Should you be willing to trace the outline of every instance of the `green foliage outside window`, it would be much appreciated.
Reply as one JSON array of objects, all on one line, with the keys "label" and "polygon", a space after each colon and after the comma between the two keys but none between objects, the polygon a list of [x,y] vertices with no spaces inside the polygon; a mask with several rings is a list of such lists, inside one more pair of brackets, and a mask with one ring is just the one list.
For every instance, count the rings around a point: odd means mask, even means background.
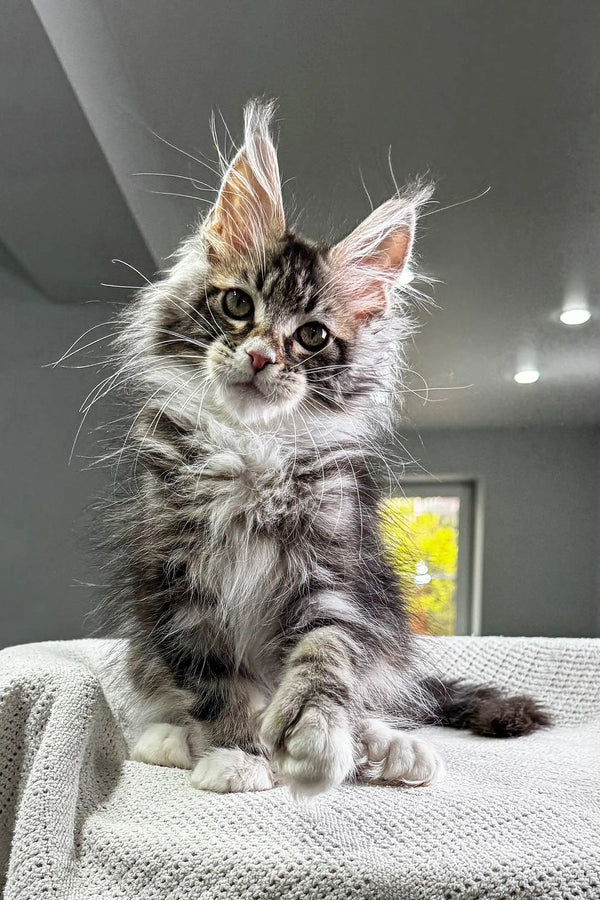
[{"label": "green foliage outside window", "polygon": [[456,617],[456,583],[458,552],[458,502],[456,498],[390,498],[381,507],[381,529],[389,561],[400,577],[403,594],[407,598],[412,629],[419,634],[451,635],[455,633]]}]

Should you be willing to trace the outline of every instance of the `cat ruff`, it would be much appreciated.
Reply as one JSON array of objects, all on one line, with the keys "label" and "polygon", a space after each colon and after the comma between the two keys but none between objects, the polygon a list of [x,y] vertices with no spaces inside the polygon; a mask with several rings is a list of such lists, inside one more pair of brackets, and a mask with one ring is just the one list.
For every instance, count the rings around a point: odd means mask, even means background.
[{"label": "cat ruff", "polygon": [[188,784],[189,772],[146,765],[126,760],[126,739],[132,740],[125,702],[126,692],[115,659],[123,656],[119,642],[94,640],[32,644],[0,652],[0,885],[7,900],[33,900],[40,897],[89,900],[180,898],[235,900],[346,898],[381,900],[385,898],[557,898],[600,897],[600,639],[455,638],[421,639],[426,654],[438,672],[529,693],[547,704],[557,723],[553,729],[514,740],[492,740],[443,729],[425,729],[446,760],[447,780],[433,788],[343,786],[308,804],[296,804],[284,787],[256,794],[221,795],[193,790]]}]

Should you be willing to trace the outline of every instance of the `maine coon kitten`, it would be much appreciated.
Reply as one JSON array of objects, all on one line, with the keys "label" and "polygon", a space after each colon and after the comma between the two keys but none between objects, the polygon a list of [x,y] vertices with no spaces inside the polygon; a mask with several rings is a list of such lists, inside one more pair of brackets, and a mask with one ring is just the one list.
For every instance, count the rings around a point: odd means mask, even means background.
[{"label": "maine coon kitten", "polygon": [[134,455],[131,483],[111,512],[113,587],[109,604],[129,642],[128,667],[136,692],[146,706],[145,727],[132,753],[138,761],[192,769],[192,786],[221,792],[263,790],[283,781],[296,794],[314,794],[348,780],[409,785],[433,784],[444,768],[435,748],[406,731],[413,724],[434,722],[496,735],[521,735],[547,723],[545,713],[529,698],[502,698],[497,691],[418,677],[406,614],[396,577],[383,558],[378,523],[379,492],[370,463],[392,407],[376,403],[377,394],[393,392],[402,345],[411,328],[408,305],[396,286],[410,256],[418,209],[430,196],[430,188],[418,185],[387,201],[335,247],[316,245],[286,228],[276,153],[269,133],[270,105],[251,104],[246,108],[244,144],[226,170],[216,203],[205,220],[181,248],[174,266],[161,280],[145,289],[123,316],[117,347],[121,366],[114,376],[138,410],[124,444]]}]

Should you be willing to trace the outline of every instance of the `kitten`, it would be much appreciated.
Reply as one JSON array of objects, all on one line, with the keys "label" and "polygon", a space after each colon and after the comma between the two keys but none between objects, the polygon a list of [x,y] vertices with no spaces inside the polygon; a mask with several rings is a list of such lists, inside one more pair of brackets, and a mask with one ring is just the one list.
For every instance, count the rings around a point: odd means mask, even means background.
[{"label": "kitten", "polygon": [[128,669],[137,694],[146,705],[146,727],[132,752],[135,760],[190,769],[193,787],[221,792],[262,790],[285,782],[296,796],[318,793],[348,780],[401,785],[434,784],[444,767],[434,747],[405,730],[421,723],[444,724],[496,735],[522,735],[548,723],[545,713],[528,697],[503,699],[496,690],[420,678],[397,576],[383,559],[378,520],[379,491],[371,464],[393,408],[375,399],[392,394],[412,320],[397,283],[410,257],[418,211],[431,195],[429,186],[417,185],[380,206],[344,240],[332,247],[315,244],[286,228],[276,153],[269,131],[271,105],[252,103],[245,109],[245,142],[225,172],[214,208],[180,250],[173,268],[145,290],[124,313],[117,348],[120,366],[114,377],[138,410],[124,444],[135,455],[128,488],[107,517],[113,539],[110,608],[129,644]]}]

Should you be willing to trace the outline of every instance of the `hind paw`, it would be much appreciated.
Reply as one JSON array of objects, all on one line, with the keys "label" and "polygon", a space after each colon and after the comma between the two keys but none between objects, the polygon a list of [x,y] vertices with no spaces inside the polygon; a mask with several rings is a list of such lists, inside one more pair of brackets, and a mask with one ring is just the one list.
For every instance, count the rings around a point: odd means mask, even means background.
[{"label": "hind paw", "polygon": [[188,769],[192,769],[192,760],[189,748],[187,731],[182,727],[164,723],[155,723],[144,731],[134,747],[131,755],[133,760],[161,766]]},{"label": "hind paw", "polygon": [[411,786],[424,786],[437,784],[444,776],[443,760],[428,742],[388,726],[379,720],[372,719],[367,721],[362,737],[364,752],[359,767],[359,780],[371,783]]}]

